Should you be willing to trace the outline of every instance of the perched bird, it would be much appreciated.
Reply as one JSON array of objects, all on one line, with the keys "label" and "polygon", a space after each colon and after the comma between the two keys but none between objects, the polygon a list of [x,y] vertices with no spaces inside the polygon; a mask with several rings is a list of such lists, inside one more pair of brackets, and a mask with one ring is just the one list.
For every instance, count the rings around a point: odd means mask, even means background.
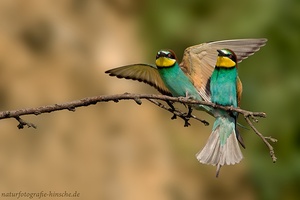
[{"label": "perched bird", "polygon": [[[231,113],[220,109],[215,109],[214,112],[216,119],[213,126],[212,132],[203,150],[196,155],[198,160],[202,163],[206,164],[217,165],[217,171],[216,176],[218,176],[221,166],[239,163],[243,157],[238,142],[239,134],[236,127],[238,114],[235,112]],[[210,80],[211,102],[220,105],[238,107],[240,102],[242,91],[242,83],[238,77],[237,62],[237,58],[234,52],[228,49],[217,50],[218,56],[215,68],[211,76]]]},{"label": "perched bird", "polygon": [[[195,91],[185,91],[188,90],[192,90],[196,89],[202,99],[211,102],[209,80],[215,67],[218,53],[217,52],[218,49],[230,49],[235,52],[237,59],[237,63],[238,63],[257,52],[268,40],[264,38],[260,38],[258,39],[243,39],[227,40],[204,43],[189,47],[184,52],[182,62],[179,64],[175,54],[172,50],[162,50],[157,53],[156,58],[156,65],[146,64],[136,64],[128,65],[112,69],[106,71],[110,76],[114,76],[121,78],[136,80],[146,83],[156,88],[160,93],[171,96],[181,96],[192,95]],[[190,88],[193,84],[194,89]],[[186,85],[190,85],[187,88]]]},{"label": "perched bird", "polygon": [[[182,62],[179,64],[175,54],[172,50],[162,50],[157,53],[155,65],[145,64],[134,64],[111,69],[105,72],[114,77],[136,80],[146,83],[154,87],[161,93],[166,95],[178,97],[180,96],[211,102],[211,89],[215,89],[210,87],[210,79],[215,67],[218,57],[218,62],[223,57],[218,55],[217,50],[224,49],[230,49],[235,52],[236,58],[235,63],[238,63],[257,52],[267,41],[267,39],[262,38],[258,39],[242,39],[218,41],[201,44],[189,47],[184,52]],[[238,155],[238,158],[233,161],[218,161],[204,157],[204,153],[197,154],[198,160],[203,163],[214,164],[231,164],[236,162],[241,159],[241,154]],[[227,115],[218,110],[215,112],[214,108],[198,105],[197,109],[204,110],[215,117],[219,115]],[[238,95],[241,95],[241,84],[237,83],[237,91]],[[234,117],[230,117],[229,113],[227,118],[224,117],[224,120],[234,120]],[[238,141],[243,145],[241,137],[237,137]],[[210,153],[206,147],[202,152]],[[215,100],[218,97],[215,92],[214,101],[219,102]],[[223,119],[219,117],[219,121]],[[218,65],[223,63],[217,63]],[[218,127],[213,128],[218,129]]]}]

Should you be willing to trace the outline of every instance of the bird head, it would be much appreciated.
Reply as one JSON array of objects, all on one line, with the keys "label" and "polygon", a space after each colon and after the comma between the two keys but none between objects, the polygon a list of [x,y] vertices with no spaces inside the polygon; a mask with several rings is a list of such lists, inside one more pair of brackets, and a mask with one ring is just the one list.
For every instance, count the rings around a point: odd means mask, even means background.
[{"label": "bird head", "polygon": [[176,62],[176,57],[175,53],[171,50],[161,50],[157,53],[156,58],[156,66],[160,68],[166,67],[170,67],[174,65]]},{"label": "bird head", "polygon": [[218,56],[217,60],[216,67],[229,68],[235,67],[237,63],[237,58],[235,54],[232,50],[226,49],[220,49],[222,50],[217,50],[218,52]]}]

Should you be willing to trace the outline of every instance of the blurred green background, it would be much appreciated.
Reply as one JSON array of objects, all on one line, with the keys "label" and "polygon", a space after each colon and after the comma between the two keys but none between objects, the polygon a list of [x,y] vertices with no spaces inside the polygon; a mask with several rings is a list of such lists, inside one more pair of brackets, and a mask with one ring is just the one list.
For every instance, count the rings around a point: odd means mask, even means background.
[{"label": "blurred green background", "polygon": [[[244,1],[232,0],[226,1],[180,0],[54,0],[0,0],[0,105],[1,111],[64,102],[90,96],[128,92],[137,93],[158,93],[153,89],[142,83],[108,77],[103,71],[119,66],[134,63],[154,63],[156,52],[163,48],[174,49],[180,60],[185,47],[209,41],[239,38],[268,38],[268,44],[254,55],[240,64],[239,72],[244,88],[242,108],[254,111],[265,111],[268,118],[260,120],[256,126],[263,134],[277,138],[279,142],[274,145],[278,161],[273,165],[267,148],[251,130],[242,130],[246,146],[242,162],[238,165],[222,167],[220,178],[215,178],[215,167],[200,164],[194,156],[204,145],[211,131],[211,126],[206,127],[194,121],[191,127],[184,129],[181,119],[170,121],[171,115],[145,101],[140,107],[133,102],[105,103],[78,109],[74,113],[65,111],[37,116],[27,116],[23,119],[36,124],[38,128],[18,130],[16,121],[9,119],[0,121],[0,195],[4,192],[76,191],[80,193],[80,199],[136,200],[145,199],[169,200],[220,199],[298,199],[300,195],[300,133],[298,104],[300,95],[300,77],[299,58],[300,36],[300,0],[260,0]],[[213,123],[212,117],[198,111],[197,115]],[[244,120],[240,117],[240,123],[245,124]]]}]

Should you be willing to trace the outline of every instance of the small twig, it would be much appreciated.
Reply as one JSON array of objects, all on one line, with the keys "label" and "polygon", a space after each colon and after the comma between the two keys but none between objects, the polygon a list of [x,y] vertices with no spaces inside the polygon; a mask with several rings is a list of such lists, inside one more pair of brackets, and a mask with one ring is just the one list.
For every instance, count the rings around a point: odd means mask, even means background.
[{"label": "small twig", "polygon": [[152,99],[149,99],[147,100],[161,108],[170,112],[174,115],[173,116],[171,119],[176,119],[176,117],[179,117],[184,120],[185,124],[183,125],[186,127],[190,125],[189,123],[189,119],[192,118],[203,123],[206,126],[210,124],[205,120],[203,120],[194,115],[191,114],[193,113],[188,113],[188,114],[176,109],[175,108],[174,106],[170,108],[167,107],[163,104],[159,102]]},{"label": "small twig", "polygon": [[271,137],[266,137],[261,134],[254,126],[249,118],[249,116],[245,116],[244,114],[244,117],[247,122],[255,133],[260,137],[269,149],[271,158],[273,159],[271,160],[275,163],[277,159],[275,155],[274,149],[273,146],[266,140],[270,140],[272,142],[277,142],[277,140]]},{"label": "small twig", "polygon": [[20,129],[23,129],[25,125],[26,126],[29,128],[31,127],[36,129],[37,128],[36,125],[35,125],[32,123],[27,122],[22,119],[18,116],[14,117],[19,123],[17,127]]},{"label": "small twig", "polygon": [[143,104],[142,103],[141,99],[137,98],[134,98],[134,101],[139,105]]},{"label": "small twig", "polygon": [[[173,104],[174,104],[174,103],[170,101],[166,101],[166,102],[169,106],[171,109],[171,110],[175,110],[175,108]],[[177,118],[176,114],[172,114],[174,115],[170,118],[173,120]],[[159,105],[158,104],[158,106],[159,106]]]},{"label": "small twig", "polygon": [[266,136],[265,139],[269,140],[274,143],[278,141],[277,139],[273,138],[270,136]]}]

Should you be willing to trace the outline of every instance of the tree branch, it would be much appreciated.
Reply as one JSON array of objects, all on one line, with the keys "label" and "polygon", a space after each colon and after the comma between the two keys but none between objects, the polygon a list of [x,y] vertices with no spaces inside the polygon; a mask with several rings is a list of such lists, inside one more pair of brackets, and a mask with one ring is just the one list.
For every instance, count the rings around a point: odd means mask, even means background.
[{"label": "tree branch", "polygon": [[[108,95],[104,95],[92,97],[89,97],[74,101],[56,104],[42,106],[34,108],[29,108],[21,109],[17,110],[5,111],[0,112],[0,119],[15,118],[19,122],[18,127],[19,129],[24,128],[24,126],[36,128],[34,124],[24,121],[20,116],[27,115],[39,115],[45,113],[49,113],[62,110],[68,110],[74,112],[76,108],[86,106],[94,105],[100,102],[110,102],[108,101],[118,102],[121,100],[134,100],[138,105],[142,105],[142,99],[145,99],[156,105],[161,108],[173,114],[172,120],[178,117],[184,120],[184,126],[190,126],[189,120],[192,118],[201,122],[205,125],[209,124],[207,121],[203,120],[192,114],[192,110],[189,105],[199,104],[216,108],[222,109],[226,111],[235,112],[239,113],[244,116],[246,121],[252,129],[263,141],[269,149],[273,162],[277,161],[276,160],[274,150],[272,146],[268,141],[274,142],[278,141],[276,139],[269,137],[264,137],[254,126],[251,121],[258,122],[258,117],[265,118],[266,114],[263,112],[253,112],[245,110],[238,108],[230,107],[226,107],[214,104],[210,102],[201,101],[193,100],[188,98],[176,97],[172,97],[163,95],[145,94],[137,94],[123,93],[125,94]],[[189,110],[187,113],[181,111],[175,108],[173,105],[174,102],[183,103],[184,105],[188,105]],[[157,100],[166,102],[169,107],[168,107]]]},{"label": "tree branch", "polygon": [[134,100],[137,104],[141,105],[141,99],[151,99],[173,102],[178,102],[186,104],[198,104],[210,106],[215,108],[219,108],[228,111],[234,111],[239,113],[246,117],[261,117],[265,118],[266,114],[262,112],[253,112],[244,110],[239,108],[229,107],[220,106],[209,102],[193,100],[187,98],[173,97],[163,95],[145,94],[137,94],[123,93],[125,94],[107,95],[96,96],[94,97],[89,97],[69,102],[55,104],[42,106],[34,108],[29,108],[21,109],[17,110],[5,111],[0,112],[0,120],[2,119],[19,117],[25,115],[38,115],[44,113],[49,113],[57,111],[64,110],[75,111],[76,108],[85,106],[94,105],[100,102],[110,102],[108,101],[118,102],[121,100]]},{"label": "tree branch", "polygon": [[201,122],[206,126],[210,125],[209,124],[206,120],[203,120],[194,115],[191,114],[193,113],[185,113],[170,106],[170,108],[169,108],[163,104],[159,102],[152,99],[146,99],[149,101],[152,103],[153,103],[161,108],[166,110],[172,113],[173,113],[173,117],[171,118],[172,120],[177,118],[178,117],[182,118],[183,119],[185,123],[184,126],[186,127],[190,126],[189,119],[192,118]]},{"label": "tree branch", "polygon": [[269,149],[270,155],[272,159],[273,162],[275,163],[277,159],[275,155],[274,149],[273,146],[266,140],[269,140],[274,143],[275,142],[277,142],[277,139],[275,139],[269,136],[270,137],[266,137],[261,134],[254,126],[250,119],[248,118],[250,117],[244,117],[246,121],[250,126],[255,133],[260,137]]}]

